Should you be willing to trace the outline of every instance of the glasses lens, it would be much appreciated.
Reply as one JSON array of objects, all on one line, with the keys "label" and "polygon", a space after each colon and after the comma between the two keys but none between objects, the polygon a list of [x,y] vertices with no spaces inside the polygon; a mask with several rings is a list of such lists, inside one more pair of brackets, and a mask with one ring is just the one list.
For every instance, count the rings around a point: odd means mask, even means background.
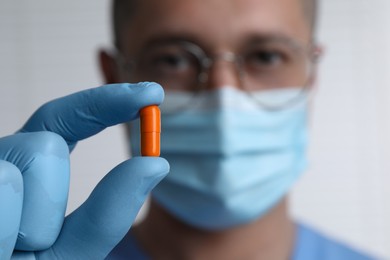
[{"label": "glasses lens", "polygon": [[188,44],[180,42],[172,43],[160,44],[152,46],[136,58],[134,66],[131,70],[131,79],[137,81],[153,81],[159,83],[164,89],[167,95],[164,103],[170,102],[165,108],[163,112],[176,112],[186,108],[190,104],[193,97],[200,91],[198,82],[199,77],[202,73],[203,68],[202,63],[207,57],[200,48],[192,44]]},{"label": "glasses lens", "polygon": [[167,91],[179,91],[192,92],[197,86],[197,80],[202,68],[198,57],[191,52],[184,46],[180,44],[165,44],[152,47],[146,52],[138,58],[135,74],[138,79],[159,82]]},{"label": "glasses lens", "polygon": [[309,55],[301,48],[288,42],[282,41],[269,41],[271,42],[260,43],[252,47],[245,52],[240,63],[242,78],[242,82],[243,88],[251,94],[262,106],[270,108],[279,108],[294,103],[307,93],[306,89],[311,75],[312,66],[310,62]]}]

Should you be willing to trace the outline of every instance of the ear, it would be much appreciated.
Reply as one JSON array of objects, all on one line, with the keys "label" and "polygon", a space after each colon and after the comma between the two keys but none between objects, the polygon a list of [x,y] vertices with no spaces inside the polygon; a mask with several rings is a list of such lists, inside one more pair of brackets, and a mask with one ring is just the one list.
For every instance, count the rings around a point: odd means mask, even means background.
[{"label": "ear", "polygon": [[100,49],[98,53],[98,56],[100,71],[103,78],[104,83],[107,84],[116,83],[120,83],[121,81],[119,68],[116,61],[115,60],[108,52],[102,49]]},{"label": "ear", "polygon": [[312,57],[311,57],[313,65],[313,70],[309,79],[308,84],[310,88],[316,88],[317,84],[318,72],[318,68],[321,57],[322,58],[324,51],[324,50],[323,46],[319,45],[317,45],[313,50]]},{"label": "ear", "polygon": [[[104,82],[106,84],[120,83],[123,82],[123,81],[120,76],[121,75],[119,66],[114,57],[108,52],[102,49],[100,49],[98,53],[98,58],[100,71]],[[128,141],[130,137],[130,128],[129,124],[123,124],[123,128],[126,137]]]}]

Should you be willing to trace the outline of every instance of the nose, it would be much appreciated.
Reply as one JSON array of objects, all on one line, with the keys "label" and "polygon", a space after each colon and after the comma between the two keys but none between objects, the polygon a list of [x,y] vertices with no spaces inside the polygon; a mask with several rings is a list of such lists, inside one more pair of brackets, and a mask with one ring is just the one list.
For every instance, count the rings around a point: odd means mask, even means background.
[{"label": "nose", "polygon": [[222,88],[227,86],[231,87],[240,88],[241,82],[239,69],[237,65],[235,56],[231,53],[224,53],[214,58],[212,63],[210,67],[209,66],[208,76],[206,84],[207,89],[211,90],[216,89]]}]

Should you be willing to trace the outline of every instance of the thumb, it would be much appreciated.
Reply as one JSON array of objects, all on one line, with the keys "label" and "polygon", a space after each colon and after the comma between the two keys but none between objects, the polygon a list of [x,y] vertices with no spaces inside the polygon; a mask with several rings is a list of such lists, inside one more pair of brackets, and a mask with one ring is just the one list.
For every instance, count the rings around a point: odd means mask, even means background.
[{"label": "thumb", "polygon": [[62,231],[56,243],[50,249],[37,254],[46,254],[45,257],[54,256],[61,259],[101,259],[107,256],[112,249],[118,244],[128,231],[133,223],[138,212],[145,200],[149,192],[165,177],[169,170],[169,164],[165,159],[157,157],[135,157],[119,165],[106,175],[96,187],[86,202],[66,218]]}]

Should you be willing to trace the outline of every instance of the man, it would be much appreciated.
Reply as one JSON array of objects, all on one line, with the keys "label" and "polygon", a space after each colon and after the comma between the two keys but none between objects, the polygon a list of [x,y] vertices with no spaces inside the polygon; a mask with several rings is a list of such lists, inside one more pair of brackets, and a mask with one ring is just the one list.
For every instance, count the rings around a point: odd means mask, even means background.
[{"label": "man", "polygon": [[[309,92],[315,78],[315,65],[319,50],[314,37],[316,13],[316,1],[296,0],[235,0],[187,1],[175,0],[114,1],[114,36],[117,52],[113,55],[101,52],[101,66],[107,83],[123,82],[156,81],[165,88],[166,100],[161,107],[163,124],[162,156],[171,163],[171,172],[152,193],[151,206],[146,218],[131,230],[109,257],[128,259],[317,259],[363,259],[364,257],[341,245],[324,238],[307,227],[296,225],[288,216],[287,192],[304,168],[305,160],[307,106],[302,105],[307,97],[303,92]],[[127,125],[133,153],[138,154],[137,145],[139,137],[135,123]],[[247,113],[250,105],[256,108]],[[265,95],[273,93],[273,98]]]},{"label": "man", "polygon": [[[315,18],[315,1],[293,0],[186,0],[167,0],[119,1],[114,4],[115,51],[100,52],[101,67],[107,83],[155,81],[163,86],[166,98],[162,106],[162,157],[167,158],[171,166],[170,174],[153,190],[150,209],[145,219],[125,235],[146,195],[168,172],[168,164],[161,158],[135,157],[113,169],[96,188],[88,200],[62,223],[67,191],[57,187],[66,187],[68,182],[68,148],[72,150],[76,142],[99,132],[108,126],[135,119],[141,107],[162,102],[163,94],[159,86],[149,83],[111,85],[78,93],[46,104],[34,114],[18,134],[0,139],[0,173],[5,171],[5,183],[13,183],[14,189],[4,189],[5,196],[0,196],[0,206],[8,213],[0,223],[7,223],[1,227],[9,231],[9,236],[0,237],[0,242],[5,241],[5,256],[10,255],[18,236],[13,256],[55,259],[100,259],[107,256],[112,259],[371,259],[347,247],[324,237],[305,226],[296,224],[288,215],[287,192],[305,168],[305,153],[307,129],[307,98],[315,79],[315,62],[319,53],[313,37]],[[137,124],[131,121],[127,127],[134,157],[138,155],[137,144],[140,139]],[[52,178],[51,171],[57,171],[60,177]],[[7,204],[1,197],[14,202]],[[43,223],[42,219],[50,219],[49,223]],[[25,196],[20,195],[24,185]]]}]

